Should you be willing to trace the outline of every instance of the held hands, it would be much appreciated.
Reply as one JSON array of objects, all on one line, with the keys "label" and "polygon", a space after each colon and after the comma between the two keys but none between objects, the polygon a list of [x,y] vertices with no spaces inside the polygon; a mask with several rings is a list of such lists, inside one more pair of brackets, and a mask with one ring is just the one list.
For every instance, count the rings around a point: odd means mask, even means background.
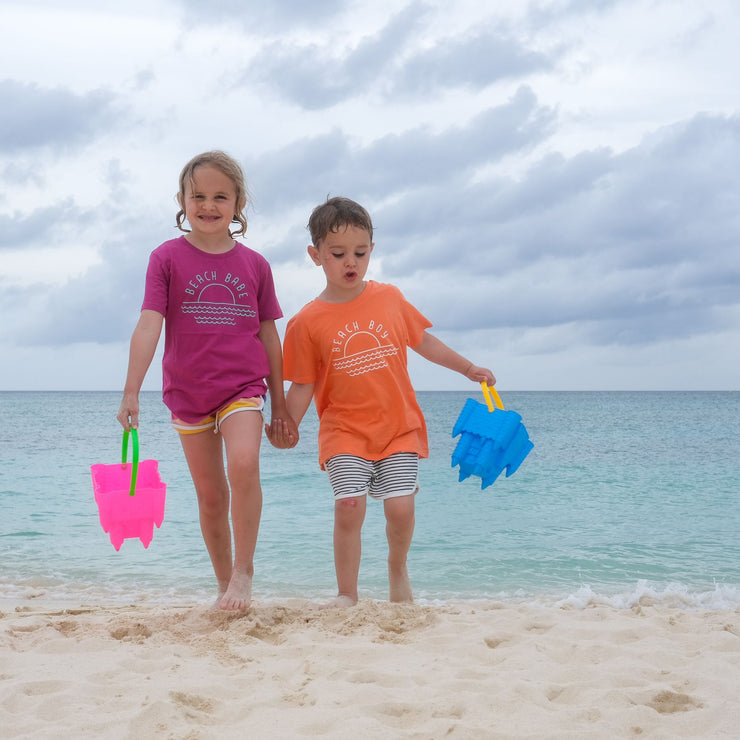
[{"label": "held hands", "polygon": [[299,437],[298,427],[291,417],[287,415],[287,418],[275,418],[271,419],[271,423],[265,425],[265,432],[268,439],[273,446],[279,449],[286,449],[293,448],[298,443]]}]

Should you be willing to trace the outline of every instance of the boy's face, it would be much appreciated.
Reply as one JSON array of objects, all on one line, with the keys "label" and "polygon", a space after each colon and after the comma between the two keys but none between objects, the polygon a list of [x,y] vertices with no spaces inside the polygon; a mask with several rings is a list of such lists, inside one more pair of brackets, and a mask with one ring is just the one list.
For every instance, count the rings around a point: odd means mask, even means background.
[{"label": "boy's face", "polygon": [[331,232],[316,245],[308,246],[308,252],[315,264],[323,268],[327,281],[327,291],[333,299],[349,300],[360,294],[364,287],[364,278],[368,268],[370,255],[374,245],[370,240],[369,234],[366,230],[353,225],[348,225],[335,232]]}]

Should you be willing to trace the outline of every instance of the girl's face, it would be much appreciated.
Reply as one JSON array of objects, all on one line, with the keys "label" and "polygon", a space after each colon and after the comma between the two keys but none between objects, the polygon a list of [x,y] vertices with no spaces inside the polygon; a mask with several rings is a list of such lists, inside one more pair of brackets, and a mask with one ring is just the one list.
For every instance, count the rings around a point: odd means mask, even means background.
[{"label": "girl's face", "polygon": [[229,236],[230,225],[234,219],[236,213],[242,209],[245,205],[237,203],[236,188],[232,180],[217,168],[209,165],[202,165],[194,168],[192,182],[186,180],[184,195],[179,196],[180,204],[191,227],[191,238],[211,241]]}]

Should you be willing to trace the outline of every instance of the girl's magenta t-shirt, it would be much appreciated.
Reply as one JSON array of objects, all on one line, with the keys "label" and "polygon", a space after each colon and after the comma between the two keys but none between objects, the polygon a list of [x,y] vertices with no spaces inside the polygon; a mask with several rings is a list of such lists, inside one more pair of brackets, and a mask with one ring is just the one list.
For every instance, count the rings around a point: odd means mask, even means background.
[{"label": "girl's magenta t-shirt", "polygon": [[239,242],[227,253],[209,254],[195,247],[183,236],[164,243],[152,252],[147,271],[143,309],[158,311],[165,317],[165,343],[163,361],[163,400],[174,416],[188,423],[196,423],[224,405],[239,398],[266,395],[265,379],[270,372],[267,354],[258,336],[261,322],[282,317],[269,264],[264,257]]}]

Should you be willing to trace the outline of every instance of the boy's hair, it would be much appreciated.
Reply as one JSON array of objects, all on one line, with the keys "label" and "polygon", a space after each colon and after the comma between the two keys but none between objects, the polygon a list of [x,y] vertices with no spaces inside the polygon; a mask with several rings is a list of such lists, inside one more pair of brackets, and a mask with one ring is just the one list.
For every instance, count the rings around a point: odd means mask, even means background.
[{"label": "boy's hair", "polygon": [[[242,169],[238,162],[223,151],[213,150],[196,155],[188,162],[180,173],[178,194],[180,203],[184,203],[186,182],[193,186],[193,178],[195,169],[200,166],[211,166],[218,170],[232,181],[235,189],[237,206],[244,201],[245,207],[234,214],[232,222],[240,225],[236,231],[230,233],[231,237],[245,234],[247,229],[247,220],[244,209],[249,202],[250,196]],[[176,215],[176,227],[182,231],[187,232],[191,231],[182,226],[185,220],[185,211],[182,206]]]},{"label": "boy's hair", "polygon": [[371,218],[366,209],[351,199],[343,197],[333,197],[315,208],[311,214],[307,227],[311,236],[312,244],[315,246],[330,233],[336,233],[341,227],[354,226],[366,230],[372,243],[373,233],[373,226]]}]

